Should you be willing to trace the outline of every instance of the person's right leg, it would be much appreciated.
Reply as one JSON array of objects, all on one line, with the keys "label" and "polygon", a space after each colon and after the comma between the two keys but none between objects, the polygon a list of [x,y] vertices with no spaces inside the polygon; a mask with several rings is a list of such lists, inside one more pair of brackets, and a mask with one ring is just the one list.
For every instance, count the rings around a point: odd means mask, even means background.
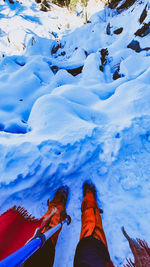
[{"label": "person's right leg", "polygon": [[85,182],[83,186],[83,194],[84,196],[81,208],[82,216],[81,215],[82,224],[81,229],[80,240],[77,247],[75,255],[74,263],[74,267],[96,267],[113,266],[112,262],[110,260],[107,243],[105,235],[102,224],[102,221],[99,208],[96,201],[96,191],[94,185],[90,183],[86,182]]}]

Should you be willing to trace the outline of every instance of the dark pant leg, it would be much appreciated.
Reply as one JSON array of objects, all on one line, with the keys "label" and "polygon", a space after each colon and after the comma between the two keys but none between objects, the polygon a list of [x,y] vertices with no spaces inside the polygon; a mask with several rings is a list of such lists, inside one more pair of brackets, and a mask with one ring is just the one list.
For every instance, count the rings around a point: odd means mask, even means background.
[{"label": "dark pant leg", "polygon": [[27,260],[23,266],[26,267],[42,267],[40,266],[47,267],[52,267],[54,262],[55,253],[55,249],[53,244],[50,238],[49,240],[47,240],[43,247],[39,249]]},{"label": "dark pant leg", "polygon": [[107,262],[111,261],[110,260],[109,252],[108,251],[104,244],[99,240],[91,236],[90,236],[80,240],[77,246],[75,254],[74,263],[74,267],[105,267]]}]

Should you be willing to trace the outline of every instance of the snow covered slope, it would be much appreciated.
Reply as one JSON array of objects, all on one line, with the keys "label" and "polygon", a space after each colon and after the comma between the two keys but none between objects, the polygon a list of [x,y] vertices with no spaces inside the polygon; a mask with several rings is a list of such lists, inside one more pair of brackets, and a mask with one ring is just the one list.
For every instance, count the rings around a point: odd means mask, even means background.
[{"label": "snow covered slope", "polygon": [[[85,179],[91,178],[96,185],[101,206],[104,210],[103,221],[112,260],[118,266],[123,266],[126,257],[130,255],[129,247],[121,232],[121,228],[123,224],[128,233],[134,237],[138,236],[150,242],[150,232],[149,228],[150,214],[149,204],[150,182],[149,176],[150,170],[149,164],[150,160],[150,37],[150,7],[148,1],[137,1],[126,10],[120,10],[106,8],[92,16],[87,24],[68,33],[64,27],[59,34],[64,36],[58,43],[48,32],[49,24],[47,20],[51,13],[40,13],[36,8],[34,2],[28,0],[28,8],[18,3],[12,7],[7,1],[1,5],[1,20],[3,24],[0,33],[1,56],[0,65],[0,172],[0,200],[1,212],[15,204],[24,206],[35,216],[40,217],[46,210],[46,201],[60,185],[67,184],[70,188],[70,192],[67,210],[72,218],[72,224],[68,227],[64,228],[57,243],[55,266],[72,266],[74,253],[80,234],[80,207],[82,199],[82,184]],[[23,30],[24,45],[17,53],[10,40],[10,47],[6,46],[10,25],[5,25],[11,21],[15,28],[16,18],[19,20],[24,19]],[[54,29],[55,35],[58,29]],[[53,24],[50,28],[52,32]]]}]

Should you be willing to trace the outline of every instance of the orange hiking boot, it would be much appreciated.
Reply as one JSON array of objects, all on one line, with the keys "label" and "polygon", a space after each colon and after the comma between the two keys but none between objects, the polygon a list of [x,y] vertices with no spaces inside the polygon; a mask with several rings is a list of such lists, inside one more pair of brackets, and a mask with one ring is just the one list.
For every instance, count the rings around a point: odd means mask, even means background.
[{"label": "orange hiking boot", "polygon": [[[68,187],[66,186],[61,186],[56,192],[54,197],[50,202],[48,199],[47,203],[48,207],[48,211],[43,215],[41,219],[42,221],[40,228],[37,233],[43,233],[47,231],[51,228],[55,226],[66,218],[66,213],[65,208],[68,196]],[[55,254],[55,248],[58,236],[61,229],[60,228],[53,236],[47,240],[43,246],[38,250],[29,258],[27,260],[24,265],[24,267],[33,267],[37,266],[52,267],[54,262]]]},{"label": "orange hiking boot", "polygon": [[[42,217],[43,222],[41,228],[41,232],[43,233],[47,231],[51,228],[55,226],[59,223],[64,220],[67,214],[65,208],[68,196],[68,186],[62,186],[57,190],[55,195],[53,199],[51,201],[47,200],[48,210]],[[52,242],[55,247],[57,240],[59,233],[62,230],[58,230],[51,238]]]},{"label": "orange hiking boot", "polygon": [[103,212],[103,211],[99,209],[96,199],[96,191],[95,187],[91,181],[86,181],[83,185],[83,199],[81,207],[81,216],[82,221],[81,228],[80,240],[77,246],[74,259],[74,267],[84,266],[95,267],[114,267],[114,266],[110,258],[106,239],[102,224],[101,215],[99,214]]},{"label": "orange hiking boot", "polygon": [[90,181],[86,181],[83,185],[83,196],[84,196],[81,207],[82,215],[82,222],[80,238],[81,239],[85,237],[92,236],[97,239],[102,241],[106,248],[108,247],[105,235],[102,224],[102,221],[100,213],[104,212],[98,207],[96,199],[96,190],[94,185]]}]

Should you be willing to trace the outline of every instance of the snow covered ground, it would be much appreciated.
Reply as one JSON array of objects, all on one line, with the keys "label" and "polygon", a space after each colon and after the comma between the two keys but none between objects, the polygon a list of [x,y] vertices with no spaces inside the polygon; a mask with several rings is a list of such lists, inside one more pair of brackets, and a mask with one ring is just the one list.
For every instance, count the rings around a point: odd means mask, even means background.
[{"label": "snow covered ground", "polygon": [[[63,184],[67,184],[70,189],[67,211],[72,216],[72,224],[64,227],[60,235],[56,250],[55,266],[72,266],[75,249],[79,239],[82,193],[82,185],[85,179],[92,179],[98,190],[99,205],[104,209],[103,222],[111,257],[116,266],[123,266],[126,258],[130,256],[128,244],[120,231],[123,224],[129,235],[145,239],[150,243],[150,230],[149,226],[150,216],[149,200],[150,188],[150,56],[150,37],[149,33],[150,7],[147,0],[137,2],[126,11],[119,13],[115,10],[105,9],[93,15],[88,24],[81,26],[83,20],[73,15],[65,15],[66,21],[65,23],[63,13],[57,13],[57,19],[52,19],[54,10],[46,13],[38,10],[34,1],[27,1],[12,5],[5,1],[0,6],[0,49],[1,53],[0,64],[0,194],[0,209],[1,213],[13,205],[22,205],[32,214],[39,217],[46,211],[46,201],[48,197],[52,197],[56,189]],[[54,36],[62,39],[57,43]],[[106,47],[109,51],[105,57],[101,55],[107,52]],[[66,28],[68,22],[71,29]],[[75,29],[76,25],[80,26]]]}]

